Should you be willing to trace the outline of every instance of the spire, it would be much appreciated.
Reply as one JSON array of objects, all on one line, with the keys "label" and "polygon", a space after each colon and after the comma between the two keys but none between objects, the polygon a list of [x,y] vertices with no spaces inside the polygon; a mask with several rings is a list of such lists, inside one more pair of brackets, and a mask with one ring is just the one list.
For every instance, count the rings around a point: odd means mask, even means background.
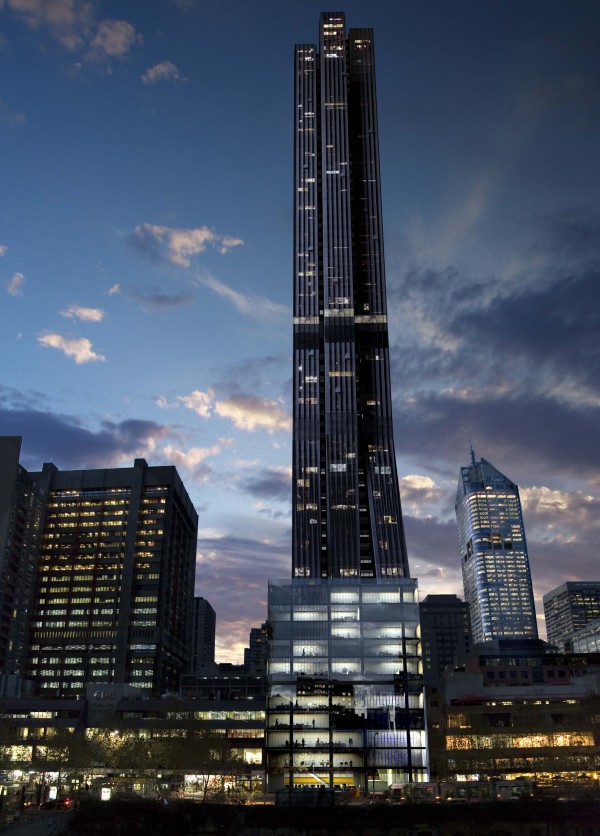
[{"label": "spire", "polygon": [[471,438],[470,440],[469,438],[470,451],[471,455],[471,463],[473,468],[477,467],[476,466],[476,460],[474,451]]}]

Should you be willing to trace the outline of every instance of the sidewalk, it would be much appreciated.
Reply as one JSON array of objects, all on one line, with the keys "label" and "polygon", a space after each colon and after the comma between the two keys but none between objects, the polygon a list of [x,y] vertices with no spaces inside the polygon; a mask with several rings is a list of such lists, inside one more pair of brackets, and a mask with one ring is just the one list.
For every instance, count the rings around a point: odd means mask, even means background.
[{"label": "sidewalk", "polygon": [[68,822],[73,815],[73,811],[39,811],[23,811],[20,818],[17,822],[5,826],[0,832],[4,836],[17,836],[18,833],[21,836],[54,836],[63,832]]}]

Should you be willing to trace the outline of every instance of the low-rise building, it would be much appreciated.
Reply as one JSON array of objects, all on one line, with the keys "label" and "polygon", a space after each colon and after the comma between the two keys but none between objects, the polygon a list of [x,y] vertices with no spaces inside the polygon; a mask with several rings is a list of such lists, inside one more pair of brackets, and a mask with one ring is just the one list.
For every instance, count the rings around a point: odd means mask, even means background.
[{"label": "low-rise building", "polygon": [[[472,657],[466,668],[447,673],[428,694],[428,718],[431,776],[437,780],[473,780],[526,778],[547,786],[559,780],[585,782],[597,781],[600,764],[600,692],[597,672],[600,660],[596,655],[569,658],[559,654],[548,654],[541,660],[534,652],[531,658],[514,657],[512,666],[506,657],[495,656]],[[495,658],[499,665],[493,669],[489,663]],[[513,670],[519,674],[514,679],[509,676]],[[507,674],[500,680],[496,674]],[[494,678],[486,678],[491,671]]]}]

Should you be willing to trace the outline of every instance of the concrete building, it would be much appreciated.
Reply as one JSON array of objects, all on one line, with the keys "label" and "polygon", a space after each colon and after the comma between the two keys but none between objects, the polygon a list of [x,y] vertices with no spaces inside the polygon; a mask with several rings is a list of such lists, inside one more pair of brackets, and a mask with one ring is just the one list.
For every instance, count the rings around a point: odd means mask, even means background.
[{"label": "concrete building", "polygon": [[44,510],[44,493],[20,463],[22,437],[0,437],[0,674],[18,678],[23,675],[26,666],[29,632],[33,602],[34,585],[37,568],[39,543]]},{"label": "concrete building", "polygon": [[193,601],[193,612],[192,641],[190,674],[212,673],[215,663],[216,617],[215,610],[205,598],[196,595]]},{"label": "concrete building", "polygon": [[600,618],[589,622],[585,626],[571,634],[564,640],[565,650],[570,653],[600,653]]},{"label": "concrete building", "polygon": [[561,647],[570,637],[574,633],[582,629],[590,622],[600,618],[600,581],[567,581],[544,595],[543,600],[548,642]]},{"label": "concrete building", "polygon": [[500,638],[537,638],[538,634],[527,546],[518,486],[486,460],[475,461],[475,453],[471,449],[471,464],[460,469],[455,508],[458,528],[465,601],[469,604],[473,644]]},{"label": "concrete building", "polygon": [[249,635],[249,647],[244,649],[244,667],[248,674],[262,676],[266,677],[270,650],[270,644],[272,637],[272,630],[269,622],[264,622],[259,628],[251,628]]},{"label": "concrete building", "polygon": [[520,647],[501,645],[494,650],[473,656],[465,669],[447,672],[428,696],[428,715],[431,773],[433,778],[443,781],[508,780],[524,778],[535,782],[538,787],[552,793],[565,794],[561,784],[577,784],[580,791],[594,790],[600,765],[600,695],[597,672],[600,668],[600,656],[568,656],[544,652],[541,641],[527,653],[525,641]]},{"label": "concrete building", "polygon": [[423,662],[424,681],[426,685],[432,684],[440,678],[446,669],[463,665],[470,650],[471,643],[469,609],[468,604],[452,594],[427,595],[419,605]]},{"label": "concrete building", "polygon": [[27,674],[42,696],[74,697],[85,693],[86,684],[126,683],[156,695],[179,691],[180,678],[189,665],[197,528],[197,515],[175,467],[149,467],[144,459],[136,459],[133,468],[61,471],[51,464],[45,464],[41,472],[29,474],[46,496],[46,512],[40,552]]}]

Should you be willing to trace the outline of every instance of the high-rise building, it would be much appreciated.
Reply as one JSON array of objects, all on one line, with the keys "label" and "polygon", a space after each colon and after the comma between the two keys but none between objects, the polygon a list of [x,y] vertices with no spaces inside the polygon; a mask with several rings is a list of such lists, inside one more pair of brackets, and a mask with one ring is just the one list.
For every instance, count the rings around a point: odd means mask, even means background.
[{"label": "high-rise building", "polygon": [[189,667],[197,528],[197,514],[174,466],[149,467],[144,459],[136,459],[133,468],[61,471],[52,464],[45,464],[41,472],[29,474],[47,495],[46,514],[40,550],[35,610],[32,621],[30,655],[27,674],[42,695],[71,697],[85,693],[87,684],[120,683],[146,689],[148,694],[161,694],[179,690],[180,676]]},{"label": "high-rise building", "polygon": [[252,675],[266,675],[269,656],[270,642],[272,635],[271,625],[266,621],[259,627],[251,628],[249,635],[249,646],[244,649],[244,666],[247,672]]},{"label": "high-rise building", "polygon": [[470,650],[470,621],[468,604],[453,594],[426,595],[426,598],[419,604],[421,632],[424,682],[427,686],[435,683],[444,673],[448,667],[463,665]]},{"label": "high-rise building", "polygon": [[465,600],[469,603],[473,644],[501,638],[538,638],[532,583],[518,486],[486,460],[476,461],[474,453],[471,449],[471,464],[460,469],[455,506],[458,529]]},{"label": "high-rise building", "polygon": [[295,51],[294,319],[293,526],[292,579],[269,582],[269,618],[273,631],[269,669],[267,760],[269,790],[289,791],[294,788],[382,790],[395,782],[422,780],[428,775],[416,582],[409,577],[393,439],[375,85],[373,34],[371,29],[351,29],[347,37],[343,13],[322,13],[319,45],[299,44]]},{"label": "high-rise building", "polygon": [[566,581],[543,596],[543,601],[548,643],[561,646],[571,634],[582,629],[590,622],[600,618],[600,581]]},{"label": "high-rise building", "polygon": [[216,617],[215,610],[204,597],[196,596],[193,603],[193,616],[191,662],[190,669],[190,674],[212,673],[215,663]]},{"label": "high-rise building", "polygon": [[43,494],[24,468],[19,463],[22,439],[15,437],[0,437],[0,674],[22,676],[25,669],[28,646],[28,636],[33,600],[34,583],[37,566],[39,540],[43,515]]},{"label": "high-rise building", "polygon": [[320,45],[300,44],[295,48],[295,166],[294,281],[293,576],[309,578],[397,578],[409,576],[393,437],[375,81],[372,29],[351,29],[346,39],[344,15],[340,13],[321,14]]}]

